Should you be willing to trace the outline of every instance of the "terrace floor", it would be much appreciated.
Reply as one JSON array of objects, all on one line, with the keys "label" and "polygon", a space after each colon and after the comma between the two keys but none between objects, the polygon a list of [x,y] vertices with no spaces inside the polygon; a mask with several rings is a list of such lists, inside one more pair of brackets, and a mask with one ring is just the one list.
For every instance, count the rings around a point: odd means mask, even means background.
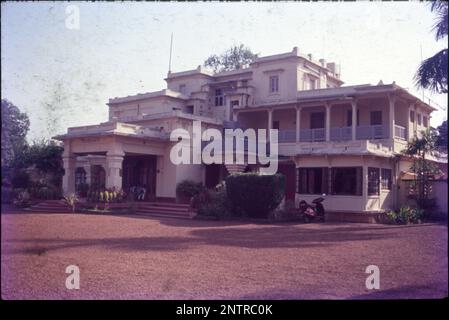
[{"label": "terrace floor", "polygon": [[[409,226],[393,226],[347,223],[303,224],[260,224],[237,222],[182,220],[164,218],[158,219],[139,216],[113,216],[107,215],[24,213],[19,212],[1,214],[1,293],[3,299],[373,299],[396,298],[440,298],[448,295],[447,225],[429,224]],[[80,270],[80,290],[68,290],[65,286],[66,276],[65,270],[68,265],[77,265]],[[368,265],[377,265],[380,269],[380,290],[366,290],[365,283],[367,276],[365,270]]]}]

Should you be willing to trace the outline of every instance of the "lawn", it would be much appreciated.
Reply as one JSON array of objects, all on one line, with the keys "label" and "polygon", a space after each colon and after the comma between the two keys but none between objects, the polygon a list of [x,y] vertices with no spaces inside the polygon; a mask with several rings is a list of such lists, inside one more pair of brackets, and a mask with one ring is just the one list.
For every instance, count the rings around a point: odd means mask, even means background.
[{"label": "lawn", "polygon": [[[264,224],[166,219],[155,219],[150,217],[71,214],[2,213],[1,292],[3,299],[322,299],[438,298],[447,296],[447,226],[435,224],[396,226],[340,223],[336,224]],[[377,265],[380,269],[380,290],[365,289],[365,270],[368,265]],[[66,275],[65,268],[69,265],[77,265],[80,270],[80,290],[68,290],[65,286]]]}]

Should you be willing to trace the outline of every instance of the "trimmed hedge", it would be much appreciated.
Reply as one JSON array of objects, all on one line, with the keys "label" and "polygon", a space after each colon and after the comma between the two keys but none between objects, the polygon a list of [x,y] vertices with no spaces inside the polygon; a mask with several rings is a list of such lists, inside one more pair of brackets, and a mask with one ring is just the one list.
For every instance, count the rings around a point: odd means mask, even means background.
[{"label": "trimmed hedge", "polygon": [[282,174],[268,175],[260,175],[256,173],[244,173],[228,176],[226,179],[226,188],[228,197],[234,206],[242,209],[247,216],[255,218],[267,218],[270,212],[276,208],[279,205],[283,198],[285,193],[285,178]]}]

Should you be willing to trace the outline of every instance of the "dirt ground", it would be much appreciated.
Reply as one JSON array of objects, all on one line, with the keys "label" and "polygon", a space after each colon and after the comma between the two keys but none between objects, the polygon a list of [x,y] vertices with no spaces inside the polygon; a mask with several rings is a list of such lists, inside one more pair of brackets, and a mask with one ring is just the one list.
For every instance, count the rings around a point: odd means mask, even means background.
[{"label": "dirt ground", "polygon": [[[72,214],[1,213],[1,293],[3,299],[374,299],[397,298],[440,298],[448,295],[447,225],[429,224],[409,226],[395,226],[341,223],[329,224],[264,224],[166,219],[160,219],[138,216],[112,216]],[[380,290],[366,290],[365,281],[368,276],[365,272],[367,265],[377,265],[380,270]],[[80,290],[68,290],[65,286],[68,265],[77,265],[80,271]]]}]

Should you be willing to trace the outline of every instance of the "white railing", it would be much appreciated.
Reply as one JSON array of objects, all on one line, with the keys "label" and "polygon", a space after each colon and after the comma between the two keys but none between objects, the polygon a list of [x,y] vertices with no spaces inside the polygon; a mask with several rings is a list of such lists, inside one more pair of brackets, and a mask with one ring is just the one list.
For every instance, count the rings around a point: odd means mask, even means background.
[{"label": "white railing", "polygon": [[383,139],[388,137],[388,130],[387,126],[383,125],[368,125],[364,126],[357,126],[356,131],[356,139],[359,140]]},{"label": "white railing", "polygon": [[351,140],[352,138],[352,127],[342,127],[340,128],[331,128],[330,131],[330,140],[333,141],[340,141]]},{"label": "white railing", "polygon": [[296,130],[278,130],[278,141],[279,143],[296,142]]},{"label": "white railing", "polygon": [[326,128],[318,128],[316,129],[306,129],[300,130],[300,142],[312,142],[325,141],[326,136],[325,129]]},{"label": "white railing", "polygon": [[394,127],[395,133],[395,138],[400,138],[398,139],[406,140],[407,138],[406,132],[406,128],[398,125],[395,125],[395,129]]}]

